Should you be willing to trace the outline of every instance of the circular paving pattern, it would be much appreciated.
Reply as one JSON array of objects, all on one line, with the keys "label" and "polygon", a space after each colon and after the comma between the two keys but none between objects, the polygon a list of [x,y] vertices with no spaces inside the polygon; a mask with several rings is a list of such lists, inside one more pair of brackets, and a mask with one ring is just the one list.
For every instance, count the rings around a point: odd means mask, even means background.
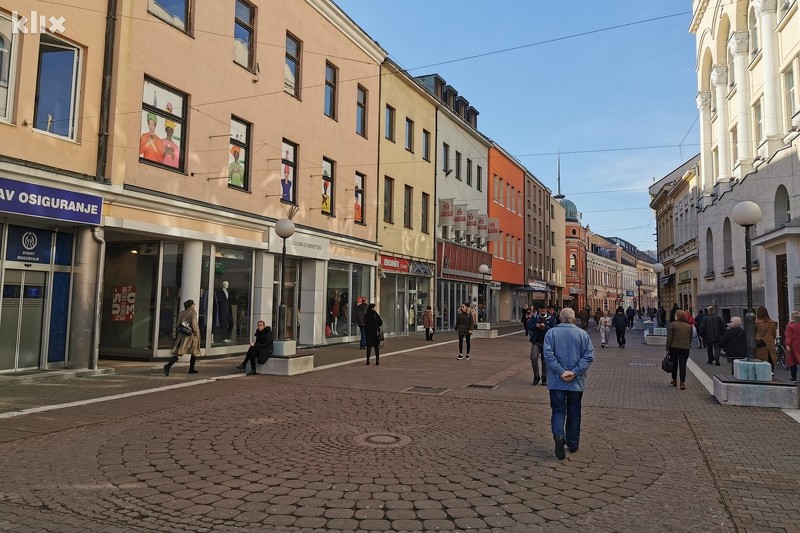
[{"label": "circular paving pattern", "polygon": [[353,440],[356,444],[369,447],[382,448],[392,448],[404,446],[412,442],[411,436],[395,434],[383,432],[377,433],[366,433],[355,436]]}]

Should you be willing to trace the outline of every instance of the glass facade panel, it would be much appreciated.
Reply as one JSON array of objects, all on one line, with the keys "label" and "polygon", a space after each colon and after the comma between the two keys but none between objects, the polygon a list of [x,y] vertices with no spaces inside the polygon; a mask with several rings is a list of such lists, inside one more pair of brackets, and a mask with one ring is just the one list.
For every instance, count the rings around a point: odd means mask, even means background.
[{"label": "glass facade panel", "polygon": [[183,259],[183,247],[181,243],[164,243],[163,248],[163,258],[162,265],[161,296],[159,310],[158,349],[168,349],[172,347],[176,338],[175,329],[178,313],[183,309],[182,301],[194,297],[190,296],[182,297],[181,292],[181,286]]},{"label": "glass facade panel", "polygon": [[251,302],[253,255],[251,251],[224,247],[216,247],[214,262],[214,287],[212,311],[212,346],[242,345],[250,343]]},{"label": "glass facade panel", "polygon": [[350,264],[331,261],[328,265],[327,293],[326,306],[326,323],[325,334],[326,338],[349,335],[350,299],[350,278],[351,268]]},{"label": "glass facade panel", "polygon": [[352,279],[351,292],[353,296],[350,300],[350,319],[349,323],[351,335],[359,335],[359,330],[356,321],[356,308],[361,298],[366,299],[367,303],[371,303],[372,297],[370,287],[370,280],[371,268],[366,266],[358,265],[353,264],[352,267]]}]

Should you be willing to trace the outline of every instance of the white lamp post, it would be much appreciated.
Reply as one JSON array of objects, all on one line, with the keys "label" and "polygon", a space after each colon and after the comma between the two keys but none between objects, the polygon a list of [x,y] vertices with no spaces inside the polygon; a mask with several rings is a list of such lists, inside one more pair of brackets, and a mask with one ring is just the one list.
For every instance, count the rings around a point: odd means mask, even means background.
[{"label": "white lamp post", "polygon": [[656,320],[658,327],[664,327],[661,323],[661,292],[660,287],[661,283],[660,276],[664,271],[664,267],[662,263],[657,263],[653,265],[653,270],[656,274],[657,293]]},{"label": "white lamp post", "polygon": [[747,361],[753,361],[756,357],[755,318],[753,306],[752,271],[751,248],[750,227],[756,224],[760,221],[762,214],[760,207],[755,203],[751,201],[744,201],[737,204],[732,211],[732,217],[737,224],[745,228],[746,268],[747,310],[745,317],[745,334],[747,346]]},{"label": "white lamp post", "polygon": [[490,271],[490,267],[485,264],[481,264],[478,269],[479,273],[481,273],[485,292],[484,301],[485,310],[484,311],[484,318],[486,323],[490,323],[489,304],[490,299],[489,290],[486,284],[485,280],[486,276]]},{"label": "white lamp post", "polygon": [[278,236],[283,239],[283,244],[281,256],[280,279],[280,287],[279,291],[280,299],[278,319],[278,341],[286,341],[286,305],[284,299],[284,284],[285,268],[286,246],[286,239],[292,236],[295,231],[295,225],[291,219],[285,218],[277,221],[275,225],[275,231]]}]

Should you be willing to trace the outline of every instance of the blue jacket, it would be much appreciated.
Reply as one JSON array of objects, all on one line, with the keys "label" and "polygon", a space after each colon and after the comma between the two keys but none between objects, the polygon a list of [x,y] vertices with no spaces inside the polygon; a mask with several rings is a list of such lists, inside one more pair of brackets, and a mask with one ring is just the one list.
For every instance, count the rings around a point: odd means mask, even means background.
[{"label": "blue jacket", "polygon": [[[527,327],[530,333],[530,343],[543,344],[545,335],[548,330],[556,326],[555,316],[548,314],[542,317],[538,312],[531,317],[527,323]],[[544,328],[538,328],[539,323],[544,323]]]},{"label": "blue jacket", "polygon": [[[593,360],[594,349],[588,334],[583,330],[572,323],[562,323],[546,332],[543,348],[543,356],[547,364],[548,369],[547,384],[549,389],[575,391],[583,391],[585,387],[585,380],[587,371]],[[576,377],[570,382],[566,382],[559,377],[566,370],[572,371]]]}]

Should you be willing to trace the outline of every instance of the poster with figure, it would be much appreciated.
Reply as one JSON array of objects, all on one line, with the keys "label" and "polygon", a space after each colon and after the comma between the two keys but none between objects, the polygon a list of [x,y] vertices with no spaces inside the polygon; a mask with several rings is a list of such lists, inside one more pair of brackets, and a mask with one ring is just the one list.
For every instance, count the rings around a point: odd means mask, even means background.
[{"label": "poster with figure", "polygon": [[184,97],[146,79],[144,85],[140,129],[139,158],[145,160],[176,169],[182,168],[182,160],[181,156]]},{"label": "poster with figure", "polygon": [[288,203],[296,204],[296,190],[295,183],[297,146],[285,141],[282,144],[282,165],[281,188],[281,200]]},{"label": "poster with figure", "polygon": [[324,158],[322,168],[322,189],[321,210],[323,214],[329,215],[333,215],[333,173],[334,171],[332,162]]},{"label": "poster with figure", "polygon": [[231,121],[228,166],[228,184],[231,186],[246,189],[248,185],[247,180],[247,167],[248,125],[240,121],[233,119]]},{"label": "poster with figure", "polygon": [[357,223],[364,223],[363,206],[364,184],[365,177],[357,172],[355,175],[354,198],[354,221]]}]

